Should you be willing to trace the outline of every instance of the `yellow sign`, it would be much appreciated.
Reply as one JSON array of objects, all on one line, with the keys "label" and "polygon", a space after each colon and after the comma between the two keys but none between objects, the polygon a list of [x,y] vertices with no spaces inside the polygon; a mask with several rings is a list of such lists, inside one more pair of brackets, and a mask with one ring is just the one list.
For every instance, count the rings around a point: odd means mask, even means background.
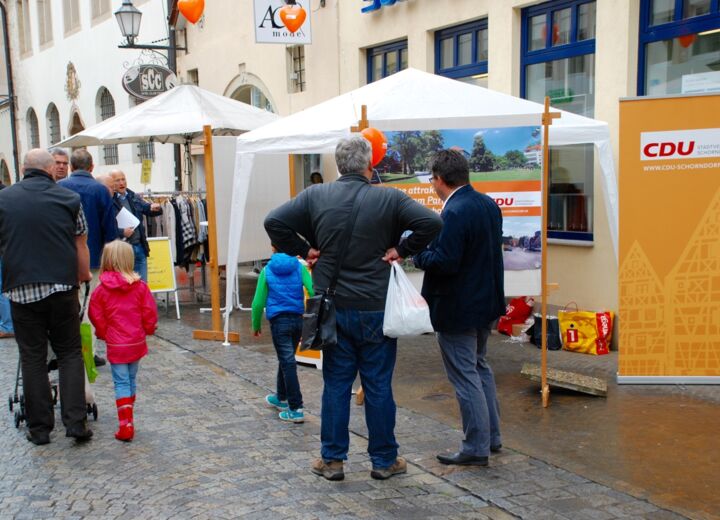
[{"label": "yellow sign", "polygon": [[161,237],[157,238],[148,238],[148,242],[150,249],[150,253],[147,260],[148,268],[148,284],[152,292],[170,292],[176,290],[176,286],[175,273],[172,256],[170,239],[166,237]]},{"label": "yellow sign", "polygon": [[142,163],[141,178],[141,184],[147,185],[151,183],[152,171],[152,167],[153,161],[150,159],[143,159]]},{"label": "yellow sign", "polygon": [[620,104],[620,162],[619,191],[620,195],[619,308],[619,382],[632,382],[637,377],[658,378],[658,382],[720,378],[720,353],[718,334],[720,330],[720,133],[720,95],[696,96],[623,100]]}]

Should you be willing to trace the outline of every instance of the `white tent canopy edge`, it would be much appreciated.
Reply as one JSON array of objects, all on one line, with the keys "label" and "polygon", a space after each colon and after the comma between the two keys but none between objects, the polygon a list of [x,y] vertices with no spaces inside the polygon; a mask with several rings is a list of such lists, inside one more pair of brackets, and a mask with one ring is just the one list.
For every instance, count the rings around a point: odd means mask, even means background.
[{"label": "white tent canopy edge", "polygon": [[[228,250],[226,302],[232,302],[248,190],[252,176],[262,174],[254,171],[256,154],[314,154],[333,153],[338,140],[350,135],[350,127],[358,124],[362,104],[367,106],[370,125],[384,131],[395,131],[532,126],[540,126],[544,105],[413,69],[407,69],[398,73],[263,126],[239,137],[237,141]],[[616,262],[618,253],[618,201],[616,176],[610,143],[610,131],[607,123],[559,110],[563,117],[553,120],[549,141],[551,146],[594,144],[601,170],[604,199]],[[227,337],[232,305],[226,305],[225,332]]]}]

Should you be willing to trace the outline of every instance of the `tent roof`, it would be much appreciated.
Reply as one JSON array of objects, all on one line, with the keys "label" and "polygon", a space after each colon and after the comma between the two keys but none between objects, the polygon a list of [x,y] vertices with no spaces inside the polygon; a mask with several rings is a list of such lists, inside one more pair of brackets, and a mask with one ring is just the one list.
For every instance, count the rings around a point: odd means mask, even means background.
[{"label": "tent roof", "polygon": [[[325,153],[333,151],[338,139],[349,134],[351,126],[357,125],[363,104],[367,106],[370,125],[385,131],[399,131],[468,128],[481,128],[540,125],[544,106],[537,103],[415,69],[407,69],[386,78],[364,86],[242,135],[238,140],[238,151],[255,151],[263,153]],[[566,144],[595,141],[610,138],[607,123],[563,111],[554,110],[562,113],[562,118],[554,120],[551,129],[551,144]]]},{"label": "tent roof", "polygon": [[202,134],[204,125],[211,125],[214,135],[237,135],[243,132],[255,129],[279,118],[279,116],[238,101],[213,93],[193,85],[180,85],[137,106],[122,114],[117,115],[83,131],[63,141],[58,145],[66,147],[132,143],[151,141],[163,143],[184,143],[189,140],[198,141]]}]

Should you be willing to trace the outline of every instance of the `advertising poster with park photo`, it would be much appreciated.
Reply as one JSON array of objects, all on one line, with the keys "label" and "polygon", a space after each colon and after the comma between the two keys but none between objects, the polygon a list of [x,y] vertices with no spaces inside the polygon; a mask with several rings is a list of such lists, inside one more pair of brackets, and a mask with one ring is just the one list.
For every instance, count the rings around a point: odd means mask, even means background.
[{"label": "advertising poster with park photo", "polygon": [[376,167],[376,180],[383,185],[402,190],[414,199],[437,212],[441,212],[443,202],[435,193],[430,183],[429,160],[434,152],[446,148],[455,150],[463,154],[469,162],[471,183],[475,189],[493,198],[503,212],[503,252],[506,271],[540,270],[541,264],[541,205],[542,151],[540,127],[510,127],[506,128],[387,132],[388,148],[386,156]]}]

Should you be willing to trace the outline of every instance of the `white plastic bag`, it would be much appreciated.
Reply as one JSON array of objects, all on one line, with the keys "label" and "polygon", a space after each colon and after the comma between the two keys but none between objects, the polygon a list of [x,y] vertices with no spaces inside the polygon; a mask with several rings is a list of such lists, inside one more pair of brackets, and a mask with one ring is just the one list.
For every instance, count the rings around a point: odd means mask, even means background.
[{"label": "white plastic bag", "polygon": [[428,304],[412,284],[402,268],[397,262],[392,262],[386,302],[383,330],[384,335],[393,338],[404,336],[411,336],[434,331],[431,323]]}]

